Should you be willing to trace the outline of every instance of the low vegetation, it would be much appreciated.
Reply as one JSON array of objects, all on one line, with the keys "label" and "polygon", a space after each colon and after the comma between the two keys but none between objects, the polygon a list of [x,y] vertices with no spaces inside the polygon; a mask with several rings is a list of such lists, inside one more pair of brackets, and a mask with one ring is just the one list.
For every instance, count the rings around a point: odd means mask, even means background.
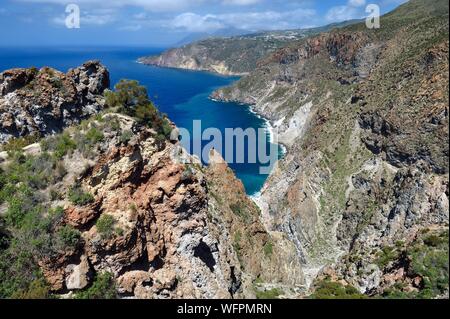
[{"label": "low vegetation", "polygon": [[381,270],[382,269],[383,269],[387,267],[387,266],[398,258],[400,253],[398,249],[394,247],[387,246],[382,248],[380,252],[377,254],[377,258],[375,262]]},{"label": "low vegetation", "polygon": [[116,219],[112,216],[108,214],[104,214],[97,220],[96,224],[97,230],[101,237],[105,239],[108,239],[114,236],[114,235],[122,233],[121,229],[115,226],[116,224]]},{"label": "low vegetation", "polygon": [[158,134],[159,138],[164,139],[169,137],[172,130],[172,128],[166,117],[159,112],[153,102],[149,99],[147,91],[145,87],[140,85],[138,81],[130,80],[122,80],[115,85],[115,91],[109,91],[105,92],[106,103],[109,107],[117,109],[117,112],[133,117],[139,122],[153,128]]},{"label": "low vegetation", "polygon": [[230,208],[234,214],[240,217],[245,221],[247,222],[248,221],[252,218],[247,210],[246,204],[242,202],[236,202],[229,205]]},{"label": "low vegetation", "polygon": [[40,138],[38,135],[29,135],[29,136],[17,138],[13,138],[9,140],[6,144],[0,146],[0,151],[5,151],[9,153],[14,152],[20,151],[25,147],[29,145],[37,142]]},{"label": "low vegetation", "polygon": [[264,246],[263,248],[265,256],[268,257],[272,256],[273,252],[273,243],[270,241],[268,241]]},{"label": "low vegetation", "polygon": [[87,205],[94,202],[94,197],[89,193],[83,191],[79,186],[76,186],[69,190],[69,199],[74,205],[83,206]]},{"label": "low vegetation", "polygon": [[446,230],[439,234],[426,235],[421,241],[416,242],[412,247],[407,250],[407,254],[408,258],[411,262],[410,269],[412,275],[421,277],[423,281],[423,287],[416,296],[419,298],[433,298],[437,296],[442,295],[448,292],[449,278],[449,232]]},{"label": "low vegetation", "polygon": [[7,232],[3,240],[3,246],[0,252],[0,297],[2,298],[39,296],[43,297],[47,288],[41,273],[36,262],[45,258],[53,258],[64,252],[75,248],[80,240],[80,233],[69,225],[63,225],[63,208],[47,209],[41,204],[33,204],[32,200],[28,200],[26,196],[15,199],[11,204],[6,214],[5,221]]},{"label": "low vegetation", "polygon": [[102,273],[97,275],[94,282],[90,287],[83,291],[76,294],[75,297],[77,299],[117,299],[117,294],[115,284],[112,274],[108,273]]},{"label": "low vegetation", "polygon": [[280,289],[274,288],[273,289],[267,290],[256,290],[255,294],[257,299],[261,299],[265,300],[272,299],[278,299],[278,298],[282,293]]},{"label": "low vegetation", "polygon": [[41,141],[41,147],[43,151],[51,151],[56,158],[60,159],[70,153],[77,148],[77,144],[75,142],[68,133],[63,133],[48,138]]},{"label": "low vegetation", "polygon": [[369,298],[361,293],[354,287],[350,285],[345,286],[341,283],[332,281],[327,278],[315,283],[315,288],[314,293],[309,297],[312,299],[364,299]]}]

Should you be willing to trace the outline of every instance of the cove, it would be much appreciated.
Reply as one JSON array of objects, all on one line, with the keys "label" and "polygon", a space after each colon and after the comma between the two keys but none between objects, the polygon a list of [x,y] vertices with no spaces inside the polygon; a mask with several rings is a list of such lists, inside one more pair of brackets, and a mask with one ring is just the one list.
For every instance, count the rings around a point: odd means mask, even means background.
[{"label": "cove", "polygon": [[[266,127],[267,123],[252,112],[249,107],[232,103],[223,103],[210,100],[209,95],[217,88],[229,85],[240,78],[236,77],[227,77],[204,72],[191,71],[153,67],[140,64],[135,61],[141,56],[157,54],[164,50],[132,47],[102,47],[98,48],[86,47],[24,47],[22,48],[1,48],[0,53],[0,72],[14,67],[36,67],[49,66],[65,72],[69,69],[80,65],[85,61],[94,59],[99,60],[110,70],[111,87],[121,79],[134,79],[146,86],[150,97],[162,112],[166,114],[177,126],[192,130],[193,120],[202,120],[202,127],[212,127],[224,132],[226,128],[252,128],[257,129]],[[235,164],[231,163],[230,166],[242,181],[249,195],[254,195],[260,191],[268,176],[260,173],[260,163],[251,163]],[[267,130],[266,143],[270,144],[270,136]]]}]

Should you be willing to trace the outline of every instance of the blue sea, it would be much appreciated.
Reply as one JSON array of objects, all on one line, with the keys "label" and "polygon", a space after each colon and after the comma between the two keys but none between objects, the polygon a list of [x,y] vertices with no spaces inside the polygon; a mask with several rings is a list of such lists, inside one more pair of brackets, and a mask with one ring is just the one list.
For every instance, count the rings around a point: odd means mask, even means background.
[{"label": "blue sea", "polygon": [[[99,60],[109,69],[111,77],[111,87],[121,79],[134,79],[147,87],[150,97],[162,112],[168,115],[171,120],[178,126],[192,131],[193,120],[201,120],[202,128],[217,127],[222,133],[227,128],[257,129],[266,127],[266,122],[251,112],[249,107],[232,103],[224,103],[212,101],[208,97],[212,91],[217,88],[229,85],[239,79],[235,77],[226,77],[208,73],[153,67],[140,64],[135,61],[141,56],[158,54],[164,49],[144,48],[105,47],[101,48],[69,48],[47,47],[45,48],[0,48],[0,72],[14,67],[36,67],[49,66],[65,72],[69,69],[80,65],[85,61],[94,59]],[[260,174],[260,163],[229,164],[243,182],[248,194],[253,195],[259,192],[267,178],[267,174]],[[270,138],[268,132],[265,137],[267,145],[270,145]]]}]

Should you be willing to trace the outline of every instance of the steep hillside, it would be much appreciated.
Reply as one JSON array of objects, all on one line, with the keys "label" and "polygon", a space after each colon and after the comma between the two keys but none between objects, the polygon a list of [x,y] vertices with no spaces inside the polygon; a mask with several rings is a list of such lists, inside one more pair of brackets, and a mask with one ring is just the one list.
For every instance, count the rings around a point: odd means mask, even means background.
[{"label": "steep hillside", "polygon": [[264,32],[242,36],[230,37],[222,37],[212,38],[196,42],[177,48],[171,49],[158,56],[144,57],[138,60],[144,64],[193,70],[199,70],[213,72],[226,75],[242,75],[251,72],[256,66],[257,61],[289,43],[297,41],[308,36],[350,24],[355,23],[355,21],[351,21],[318,28],[299,30],[277,31]]},{"label": "steep hillside", "polygon": [[[295,247],[278,234],[268,234],[259,220],[259,209],[246,196],[242,185],[220,157],[212,167],[204,167],[182,149],[177,140],[170,140],[173,125],[160,114],[148,98],[146,90],[134,81],[122,81],[116,85],[114,92],[107,90],[102,98],[103,111],[54,135],[49,136],[23,148],[30,140],[26,137],[9,139],[0,155],[0,290],[1,298],[45,298],[56,296],[67,298],[222,298],[253,297],[276,290],[277,294],[302,288],[304,283]],[[27,106],[36,103],[35,94],[25,95],[17,95],[19,112],[28,110]],[[82,103],[72,113],[81,115],[70,119],[76,124],[85,115],[80,111],[89,105]],[[216,190],[221,185],[236,185],[225,192]],[[275,286],[253,284],[259,278]],[[52,89],[52,97],[59,97],[64,93]],[[290,260],[290,267],[284,267],[284,260]],[[24,75],[34,70],[20,70]],[[41,86],[36,86],[36,94],[40,93]]]},{"label": "steep hillside", "polygon": [[413,0],[381,18],[381,30],[369,30],[360,24],[312,37],[278,50],[259,62],[256,70],[230,87],[215,92],[212,98],[251,104],[255,111],[268,118],[279,132],[278,139],[288,147],[288,153],[266,184],[259,200],[263,217],[272,230],[284,232],[297,245],[308,284],[313,282],[319,273],[324,282],[316,282],[319,297],[333,290],[329,280],[356,287],[358,292],[371,295],[414,297],[448,296],[448,157],[448,83],[448,2],[441,0]]}]

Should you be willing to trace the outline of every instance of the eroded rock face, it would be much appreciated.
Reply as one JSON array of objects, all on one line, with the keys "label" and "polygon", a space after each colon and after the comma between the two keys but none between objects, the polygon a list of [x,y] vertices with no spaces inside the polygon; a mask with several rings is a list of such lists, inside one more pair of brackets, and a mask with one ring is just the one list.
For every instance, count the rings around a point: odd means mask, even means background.
[{"label": "eroded rock face", "polygon": [[40,136],[61,131],[62,128],[78,122],[102,109],[104,105],[103,91],[109,87],[109,74],[105,67],[96,61],[89,61],[82,66],[71,70],[66,74],[50,68],[34,69],[14,69],[6,71],[0,74],[0,143],[4,143],[12,137],[22,137],[28,135],[36,135]]},{"label": "eroded rock face", "polygon": [[246,194],[242,182],[236,178],[232,170],[217,152],[212,151],[210,155],[210,164],[206,171],[208,183],[209,201],[209,209],[208,213],[215,222],[215,228],[213,232],[229,238],[238,257],[242,271],[249,277],[243,282],[245,297],[254,298],[254,287],[248,288],[252,283],[251,281],[257,278],[263,288],[265,286],[278,287],[282,293],[288,296],[293,292],[303,289],[305,282],[300,260],[294,244],[288,240],[286,236],[279,232],[268,232],[261,219],[261,212],[257,205]]},{"label": "eroded rock face", "polygon": [[[105,140],[93,167],[79,177],[83,189],[95,197],[94,203],[79,208],[67,203],[65,211],[65,222],[81,231],[82,242],[76,250],[54,259],[41,262],[44,274],[55,292],[75,291],[90,285],[95,274],[110,272],[117,283],[117,291],[121,296],[139,298],[230,298],[242,294],[240,265],[229,239],[211,231],[217,226],[208,219],[208,194],[205,177],[201,166],[192,164],[182,164],[191,158],[178,146],[167,142],[162,146],[156,143],[154,134],[151,130],[135,126],[131,118],[121,117],[123,127],[134,127],[136,133],[132,141],[126,145],[117,142],[117,137],[112,136]],[[114,223],[109,234],[98,228],[98,221],[106,216],[113,217]],[[174,160],[174,153],[185,158],[180,162]],[[75,156],[66,162],[79,160]]]},{"label": "eroded rock face", "polygon": [[[377,258],[400,241],[406,242],[400,250],[413,245],[420,233],[429,230],[448,228],[448,51],[447,28],[448,4],[442,0],[433,1],[433,6],[426,1],[414,0],[384,18],[384,29],[390,31],[382,35],[362,31],[364,26],[334,31],[304,40],[276,52],[259,62],[257,69],[230,87],[217,90],[211,97],[221,100],[242,102],[253,105],[253,110],[268,118],[278,133],[279,141],[287,147],[287,153],[262,190],[260,203],[263,219],[268,228],[283,233],[296,245],[307,283],[311,283],[323,272],[337,280],[350,283],[365,294],[377,294],[405,278],[406,285],[418,286],[420,279],[408,277],[406,268],[402,266],[389,269],[377,266]],[[414,24],[401,18],[409,13],[418,17]],[[400,264],[405,261],[400,258],[395,262]]]}]

